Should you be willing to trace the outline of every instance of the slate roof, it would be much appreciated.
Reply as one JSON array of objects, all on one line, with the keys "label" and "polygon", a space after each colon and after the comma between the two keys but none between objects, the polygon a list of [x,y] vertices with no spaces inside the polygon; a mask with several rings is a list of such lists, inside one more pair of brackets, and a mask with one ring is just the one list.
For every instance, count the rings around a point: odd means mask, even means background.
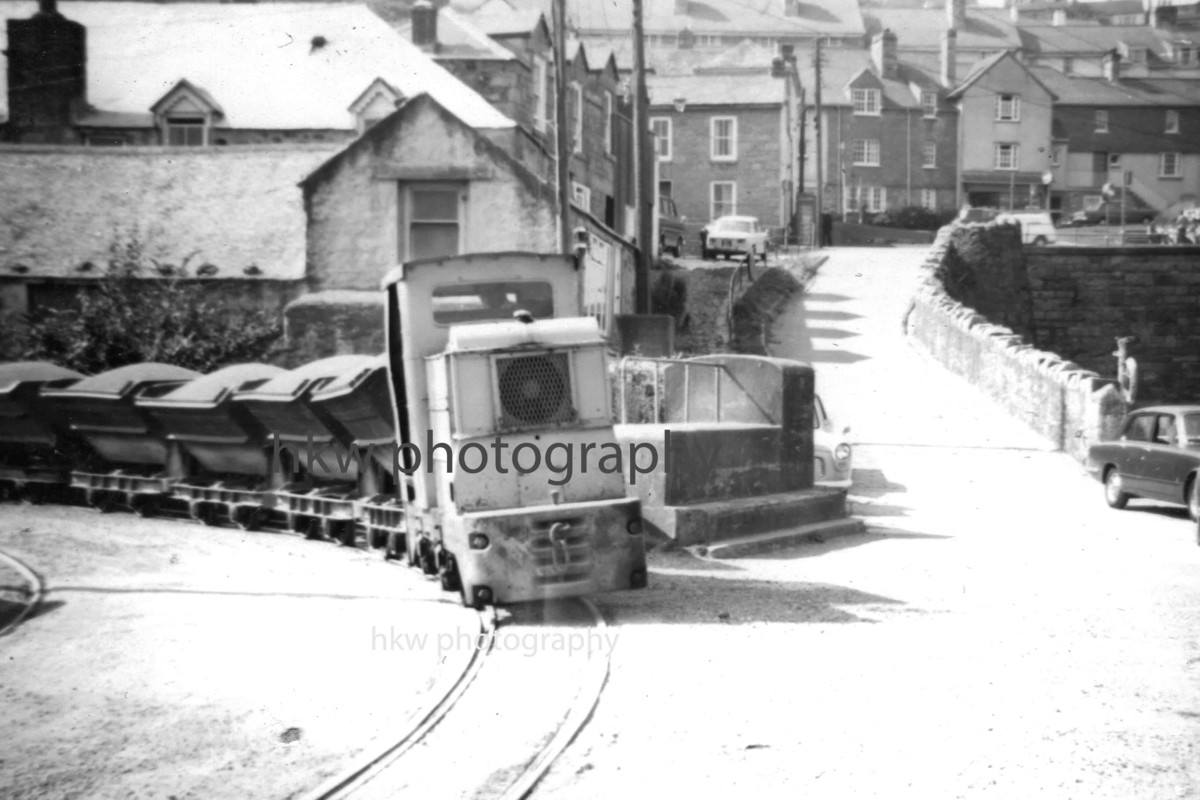
[{"label": "slate roof", "polygon": [[[466,59],[508,61],[516,60],[515,54],[495,41],[469,17],[457,12],[452,8],[446,7],[438,10],[437,35],[439,49],[429,54],[436,60],[461,58]],[[404,38],[411,41],[412,33],[412,22],[410,18],[394,25],[396,31]]]},{"label": "slate roof", "polygon": [[[191,271],[208,262],[218,268],[215,279],[296,280],[306,277],[305,215],[299,181],[345,145],[277,145],[210,148],[81,148],[18,146],[0,147],[0,276],[16,276],[13,265],[26,265],[25,277],[92,278],[101,274],[115,230],[128,231],[135,226],[161,260],[177,264],[192,251]],[[248,277],[244,270],[254,264],[262,274]],[[77,267],[90,261],[96,267],[83,273]]]},{"label": "slate roof", "polygon": [[[940,50],[942,35],[949,26],[945,9],[904,9],[870,8],[864,14],[868,33],[873,35],[887,28],[897,35],[899,48]],[[966,12],[965,24],[957,28],[956,44],[959,50],[983,50],[1019,48],[1022,42],[1016,25],[1009,20],[1006,11],[969,7]]]},{"label": "slate roof", "polygon": [[[676,33],[686,27],[696,33],[782,36],[819,34],[860,35],[864,30],[857,0],[806,0],[800,3],[800,16],[784,16],[784,0],[692,0],[687,14],[676,14],[676,0],[645,0],[644,25],[647,34]],[[632,0],[580,0],[568,4],[568,23],[584,35],[608,32],[627,35],[632,21]],[[548,21],[552,19],[550,0],[489,0],[480,10],[503,3],[511,9],[542,12]],[[457,7],[464,8],[471,0],[465,0]]]},{"label": "slate roof", "polygon": [[1030,69],[1058,98],[1057,105],[1183,107],[1200,105],[1200,81],[1193,79],[1123,78],[1118,83],[1112,83],[1103,78],[1067,76],[1056,70],[1044,67],[1034,67]]},{"label": "slate roof", "polygon": [[1067,25],[1060,26],[1046,25],[1023,25],[1021,29],[1024,51],[1036,55],[1085,53],[1097,55],[1117,47],[1120,43],[1125,42],[1134,47],[1144,47],[1155,53],[1162,53],[1167,49],[1165,43],[1179,37],[1145,26]]},{"label": "slate roof", "polygon": [[[366,6],[352,3],[158,3],[152,2],[61,2],[58,7],[63,16],[87,26],[87,100],[95,110],[107,113],[144,114],[182,78],[208,93],[225,110],[224,126],[247,129],[354,129],[354,120],[347,108],[377,76],[384,79],[408,96],[427,91],[470,126],[487,129],[508,128],[515,124],[400,35]],[[28,19],[37,9],[37,3],[21,0],[0,5],[6,18]],[[0,59],[0,85],[6,85],[6,59]],[[0,116],[7,113],[7,93],[0,93]],[[0,24],[0,48],[7,46],[6,26]]]}]

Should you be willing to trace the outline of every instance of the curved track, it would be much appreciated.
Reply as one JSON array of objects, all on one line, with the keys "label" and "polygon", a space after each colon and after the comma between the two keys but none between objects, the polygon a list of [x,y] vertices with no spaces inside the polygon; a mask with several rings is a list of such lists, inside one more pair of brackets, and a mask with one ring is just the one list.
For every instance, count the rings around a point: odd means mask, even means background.
[{"label": "curved track", "polygon": [[[487,647],[478,649],[466,671],[417,722],[388,745],[372,750],[345,772],[303,796],[302,800],[366,799],[398,796],[474,798],[492,800],[522,800],[529,796],[550,767],[591,718],[608,677],[612,649],[569,656],[565,665],[562,658],[524,658],[514,653],[495,653],[495,627],[481,614],[481,632],[489,636]],[[569,602],[591,631],[602,632],[607,627],[600,612],[590,600],[579,598]],[[469,694],[465,691],[484,668],[486,662],[492,671],[488,678],[492,685]],[[522,636],[549,636],[549,626],[517,623]],[[504,706],[531,709],[531,714],[506,713]],[[507,747],[473,746],[471,742],[504,743]],[[578,679],[563,680],[564,666]],[[555,682],[564,690],[546,689]],[[485,776],[482,785],[472,775]],[[567,703],[554,703],[555,695]]]},{"label": "curved track", "polygon": [[15,629],[40,603],[44,594],[43,584],[35,572],[20,560],[0,550],[0,560],[8,565],[22,576],[29,586],[29,596],[23,609],[11,620],[0,629],[0,636],[6,635]]}]

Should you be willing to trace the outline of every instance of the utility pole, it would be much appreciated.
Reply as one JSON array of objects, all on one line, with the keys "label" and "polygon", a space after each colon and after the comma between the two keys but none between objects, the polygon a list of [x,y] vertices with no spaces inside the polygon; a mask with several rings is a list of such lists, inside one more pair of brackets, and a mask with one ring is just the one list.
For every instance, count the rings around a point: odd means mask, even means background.
[{"label": "utility pole", "polygon": [[553,41],[555,74],[554,78],[555,100],[555,133],[557,196],[559,208],[560,248],[563,254],[570,255],[573,251],[570,202],[571,190],[569,183],[569,163],[573,148],[570,142],[566,95],[566,62],[565,29],[566,25],[565,0],[554,0],[552,13],[553,21]]},{"label": "utility pole", "polygon": [[818,35],[816,39],[814,58],[815,82],[814,92],[816,151],[815,161],[816,167],[815,215],[814,236],[814,245],[819,246],[821,242],[819,234],[823,223],[823,164],[822,103],[821,95],[822,79],[822,56],[821,39]]},{"label": "utility pole", "polygon": [[652,205],[655,201],[654,189],[650,185],[653,179],[653,154],[649,145],[648,102],[644,40],[643,11],[643,0],[633,0],[634,75],[635,73],[633,120],[633,133],[635,177],[634,197],[637,223],[638,259],[635,275],[635,299],[637,312],[645,314],[650,314],[649,273],[655,247],[652,237]]}]

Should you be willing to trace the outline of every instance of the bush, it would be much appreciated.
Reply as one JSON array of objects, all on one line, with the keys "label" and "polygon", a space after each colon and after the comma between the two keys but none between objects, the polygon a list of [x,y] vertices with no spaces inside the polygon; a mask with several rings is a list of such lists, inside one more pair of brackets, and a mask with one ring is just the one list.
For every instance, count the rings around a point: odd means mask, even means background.
[{"label": "bush", "polygon": [[919,206],[908,206],[902,208],[885,211],[874,216],[870,221],[874,225],[912,230],[936,231],[955,218],[957,212],[938,212]]},{"label": "bush", "polygon": [[114,236],[105,273],[91,285],[80,288],[66,307],[40,312],[37,319],[29,319],[17,347],[20,359],[50,361],[89,375],[133,363],[163,362],[206,373],[233,363],[264,360],[272,354],[283,333],[281,319],[269,312],[232,310],[212,298],[204,282],[193,279],[188,270],[189,257],[179,266],[160,265],[149,253],[145,242],[135,232]]}]

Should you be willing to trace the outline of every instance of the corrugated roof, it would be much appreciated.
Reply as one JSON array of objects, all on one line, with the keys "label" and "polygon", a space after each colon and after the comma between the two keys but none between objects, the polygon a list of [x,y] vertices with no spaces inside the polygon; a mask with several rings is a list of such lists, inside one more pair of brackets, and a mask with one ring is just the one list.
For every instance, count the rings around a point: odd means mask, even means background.
[{"label": "corrugated roof", "polygon": [[[199,148],[66,148],[19,146],[0,147],[0,273],[9,274],[13,265],[24,264],[32,276],[90,278],[102,273],[114,232],[136,226],[151,247],[162,248],[161,258],[175,264],[196,250],[190,265],[215,264],[219,279],[250,279],[242,271],[254,264],[261,272],[257,279],[301,279],[306,275],[305,219],[300,181],[344,145]],[[91,261],[96,267],[83,273],[77,267]]]},{"label": "corrugated roof", "polygon": [[[946,12],[942,9],[903,9],[871,8],[864,12],[868,32],[874,34],[888,28],[897,35],[899,49],[940,49],[942,35],[949,27]],[[965,23],[957,28],[957,47],[961,49],[974,49],[1019,48],[1022,43],[1016,25],[1007,19],[1006,12],[972,7],[967,9]]]},{"label": "corrugated roof", "polygon": [[[63,16],[87,26],[88,104],[103,112],[145,113],[182,78],[207,92],[224,108],[226,126],[247,129],[353,129],[356,125],[348,107],[375,78],[381,77],[409,96],[426,91],[467,124],[479,128],[507,128],[515,124],[399,34],[364,5],[348,3],[227,3],[61,2],[58,7]],[[4,2],[3,10],[7,19],[28,19],[37,9],[36,2]],[[7,114],[7,96],[0,92],[0,114]],[[0,26],[0,46],[7,47],[6,26]],[[6,71],[6,60],[0,60],[0,74]]]}]

